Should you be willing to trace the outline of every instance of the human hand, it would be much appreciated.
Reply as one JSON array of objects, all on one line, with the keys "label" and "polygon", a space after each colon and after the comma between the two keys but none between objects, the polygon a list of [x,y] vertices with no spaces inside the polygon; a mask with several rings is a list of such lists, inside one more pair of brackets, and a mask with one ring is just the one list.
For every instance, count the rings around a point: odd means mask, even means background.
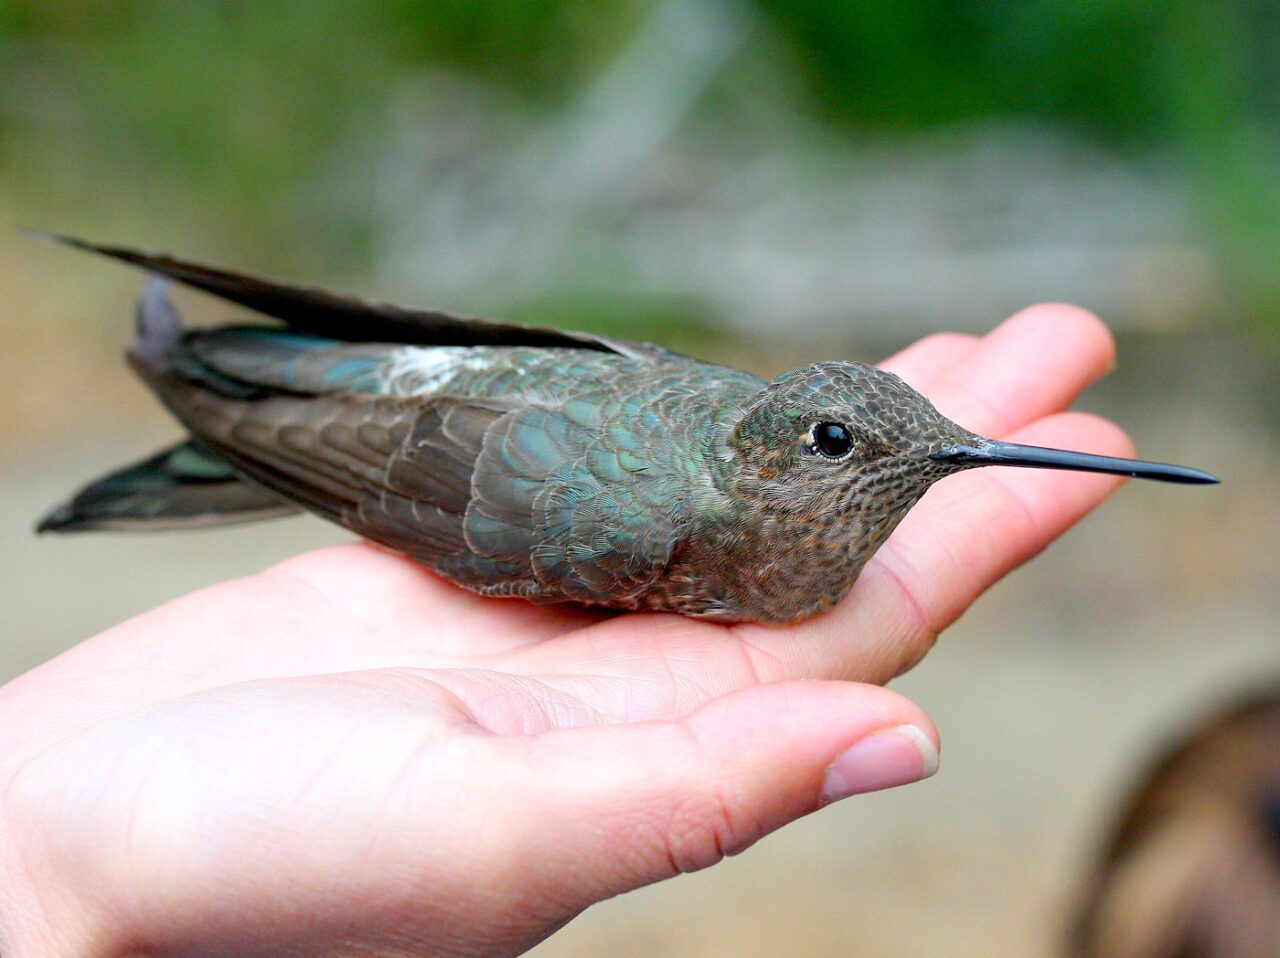
[{"label": "human hand", "polygon": [[[922,778],[936,763],[936,732],[920,709],[879,685],[918,662],[939,632],[1005,572],[1036,553],[1119,485],[1112,476],[984,468],[939,482],[902,523],[837,610],[795,626],[721,625],[657,613],[623,615],[476,597],[402,558],[362,543],[303,555],[258,575],[189,595],[108,631],[0,689],[0,953],[9,958],[68,955],[512,955],[530,947],[597,900],[718,860],[831,799]],[[1111,338],[1096,320],[1066,306],[1028,309],[983,339],[945,335],[924,340],[885,364],[931,397],[943,414],[984,435],[1116,455],[1132,453],[1125,436],[1101,419],[1060,411],[1112,362]]]}]

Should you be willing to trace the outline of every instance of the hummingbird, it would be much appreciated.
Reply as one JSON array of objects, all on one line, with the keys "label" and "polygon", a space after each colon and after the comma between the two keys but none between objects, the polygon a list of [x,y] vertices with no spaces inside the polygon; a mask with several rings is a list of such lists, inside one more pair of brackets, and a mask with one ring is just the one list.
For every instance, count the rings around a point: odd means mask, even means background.
[{"label": "hummingbird", "polygon": [[[38,525],[41,532],[208,527],[308,511],[402,553],[475,593],[545,602],[571,601],[625,610],[660,610],[724,621],[794,622],[829,609],[849,591],[865,564],[934,481],[988,464],[1076,470],[1188,483],[1217,482],[1197,469],[989,440],[956,425],[896,375],[862,363],[826,360],[766,381],[748,372],[691,358],[651,344],[401,307],[114,245],[53,236],[58,242],[142,268],[152,275],[137,306],[130,366],[190,434],[185,441],[88,484]],[[193,287],[278,321],[188,331],[167,293],[171,281]]]}]

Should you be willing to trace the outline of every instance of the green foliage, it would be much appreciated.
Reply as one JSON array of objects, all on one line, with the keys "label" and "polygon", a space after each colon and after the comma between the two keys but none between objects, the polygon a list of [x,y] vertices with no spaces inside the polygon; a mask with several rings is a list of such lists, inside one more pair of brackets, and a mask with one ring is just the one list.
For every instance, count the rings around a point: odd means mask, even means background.
[{"label": "green foliage", "polygon": [[762,7],[787,29],[819,95],[831,114],[859,128],[905,129],[977,119],[1018,115],[1075,125],[1100,137],[1147,145],[1177,133],[1186,119],[1186,101],[1197,97],[1213,110],[1232,110],[1230,77],[1242,67],[1237,42],[1254,30],[1249,6],[1187,3],[1151,4],[1133,0],[1044,0],[967,3],[960,0],[919,0],[907,3],[833,3],[828,0],[761,0]]},{"label": "green foliage", "polygon": [[343,217],[340,197],[330,218],[311,201],[310,192],[327,179],[344,178],[349,199],[371,188],[351,159],[363,138],[377,134],[380,110],[405,82],[427,69],[452,68],[477,71],[537,101],[556,98],[588,76],[626,35],[636,4],[596,4],[586,0],[501,0],[485,4],[448,0],[426,4],[397,0],[238,3],[197,0],[142,2],[11,0],[0,7],[0,80],[0,160],[7,179],[35,190],[55,186],[73,210],[110,208],[114,198],[144,197],[159,210],[212,219],[231,210],[254,217],[263,233],[248,243],[265,253],[304,216],[320,231],[343,233],[342,249],[358,261],[364,225]]},{"label": "green foliage", "polygon": [[[176,224],[195,219],[266,266],[299,230],[327,237],[330,251],[308,266],[361,265],[372,226],[361,218],[373,186],[363,146],[381,133],[385,106],[426,70],[451,69],[486,78],[537,111],[561,103],[609,63],[656,0],[432,0],[314,0],[304,3],[191,0],[0,0],[0,191],[59,194],[66,205],[56,224],[74,230],[78,214],[95,224],[144,215]],[[1072,128],[1087,138],[1181,167],[1190,174],[1204,227],[1247,311],[1270,318],[1280,303],[1280,153],[1275,124],[1280,117],[1280,7],[1246,0],[1087,0],[871,0],[756,0],[770,31],[758,33],[754,43],[780,49],[807,96],[808,107],[848,135],[901,135],[948,125],[1019,117]],[[253,236],[237,235],[238,224],[257,223]]]},{"label": "green foliage", "polygon": [[1140,0],[999,0],[977,4],[956,0],[914,0],[910,2],[837,3],[827,0],[760,0],[760,4],[786,30],[816,98],[829,117],[851,131],[906,132],[953,123],[1021,117],[1073,128],[1094,140],[1178,165],[1190,176],[1206,242],[1218,255],[1230,299],[1228,308],[1266,327],[1280,341],[1280,21],[1280,6],[1246,0],[1147,2]]}]

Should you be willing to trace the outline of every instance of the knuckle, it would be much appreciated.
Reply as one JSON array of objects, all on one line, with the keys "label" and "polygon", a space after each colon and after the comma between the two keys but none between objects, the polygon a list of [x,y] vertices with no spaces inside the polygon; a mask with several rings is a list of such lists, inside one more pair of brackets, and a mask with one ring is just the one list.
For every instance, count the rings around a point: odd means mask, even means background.
[{"label": "knuckle", "polygon": [[663,832],[666,855],[671,867],[677,872],[688,873],[714,865],[726,857],[737,854],[754,844],[764,834],[760,822],[745,812],[746,804],[739,796],[717,789],[712,789],[700,798],[683,803],[674,810]]}]

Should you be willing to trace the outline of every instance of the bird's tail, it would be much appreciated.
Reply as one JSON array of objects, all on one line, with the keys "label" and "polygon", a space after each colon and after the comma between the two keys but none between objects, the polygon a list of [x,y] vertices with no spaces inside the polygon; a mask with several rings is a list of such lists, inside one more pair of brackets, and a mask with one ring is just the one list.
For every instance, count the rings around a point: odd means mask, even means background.
[{"label": "bird's tail", "polygon": [[294,506],[241,479],[226,463],[189,441],[164,450],[143,461],[116,470],[86,485],[67,503],[54,510],[39,523],[36,531],[61,533],[95,530],[143,530],[186,529],[218,526],[288,515],[299,511]]},{"label": "bird's tail", "polygon": [[[225,525],[297,513],[297,508],[242,480],[229,465],[190,439],[97,479],[78,491],[70,501],[54,510],[39,523],[36,531],[61,533],[94,530],[140,530],[185,529]],[[139,300],[136,313],[136,339],[130,351],[130,360],[145,375],[162,375],[182,352],[177,349],[183,330],[180,314],[168,297],[168,280],[154,275]]]},{"label": "bird's tail", "polygon": [[136,360],[148,366],[157,366],[163,364],[166,356],[181,338],[182,330],[181,317],[168,295],[169,281],[153,273],[138,303],[136,310],[136,340],[130,352]]}]

